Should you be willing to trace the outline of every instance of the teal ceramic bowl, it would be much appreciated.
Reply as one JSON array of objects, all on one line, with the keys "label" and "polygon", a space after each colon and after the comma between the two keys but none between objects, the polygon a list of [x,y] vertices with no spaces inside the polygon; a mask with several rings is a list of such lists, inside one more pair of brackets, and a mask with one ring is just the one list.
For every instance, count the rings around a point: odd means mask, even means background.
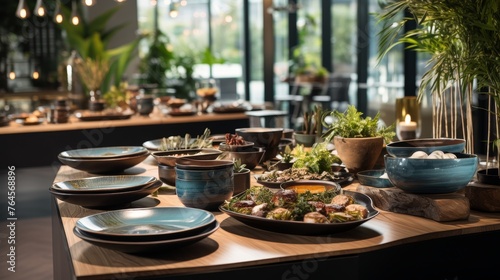
[{"label": "teal ceramic bowl", "polygon": [[436,150],[442,151],[446,153],[462,153],[465,148],[465,143],[466,143],[464,139],[442,138],[424,138],[420,139],[415,139],[402,141],[392,142],[386,145],[386,149],[388,154],[393,156],[400,157],[410,157],[413,153],[417,151],[421,151],[425,152],[429,154]]},{"label": "teal ceramic bowl", "polygon": [[361,185],[370,186],[380,188],[384,188],[393,187],[392,183],[391,182],[388,178],[381,178],[381,176],[385,173],[385,169],[377,169],[375,170],[369,170],[361,171],[356,174],[358,181]]},{"label": "teal ceramic bowl", "polygon": [[234,178],[232,161],[230,165],[213,167],[207,166],[204,168],[182,168],[186,165],[177,164],[175,168],[176,174],[175,184],[176,188],[176,193],[181,202],[188,207],[210,210],[214,210],[232,196],[234,191]]},{"label": "teal ceramic bowl", "polygon": [[395,157],[388,155],[384,156],[386,172],[392,184],[408,193],[423,194],[434,194],[451,193],[459,190],[463,188],[471,181],[477,170],[478,162],[478,156],[473,154],[455,153],[457,159],[429,159],[402,157]]}]

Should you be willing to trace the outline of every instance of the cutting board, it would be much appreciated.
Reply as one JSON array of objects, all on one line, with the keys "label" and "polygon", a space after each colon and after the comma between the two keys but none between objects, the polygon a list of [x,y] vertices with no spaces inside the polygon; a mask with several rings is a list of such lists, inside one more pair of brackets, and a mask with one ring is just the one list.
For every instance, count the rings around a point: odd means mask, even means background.
[{"label": "cutting board", "polygon": [[424,217],[437,221],[442,222],[460,220],[468,219],[470,212],[470,206],[469,199],[464,194],[459,192],[447,194],[411,194],[394,187],[390,188],[381,188],[359,185],[355,190],[367,195],[372,199],[375,206],[380,209],[392,212]]}]

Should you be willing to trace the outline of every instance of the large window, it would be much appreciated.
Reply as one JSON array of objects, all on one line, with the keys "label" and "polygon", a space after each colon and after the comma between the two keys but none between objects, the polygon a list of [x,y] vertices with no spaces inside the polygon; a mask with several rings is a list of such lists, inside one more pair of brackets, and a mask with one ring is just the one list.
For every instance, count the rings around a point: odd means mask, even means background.
[{"label": "large window", "polygon": [[[169,48],[175,53],[190,53],[195,59],[196,64],[194,74],[195,79],[213,78],[218,81],[222,98],[244,98],[243,74],[244,56],[245,49],[243,38],[243,4],[247,1],[221,0],[194,0],[184,1],[162,0],[156,1],[156,6],[150,1],[138,1],[139,26],[143,32],[154,32],[156,26],[162,32],[168,36],[170,43]],[[262,20],[258,17],[262,1],[249,1],[250,14],[257,15],[250,21],[250,26],[252,42],[251,47],[252,58],[251,77],[257,79],[262,79],[262,59],[262,40],[257,39],[262,33]],[[207,52],[214,58],[222,60],[212,64],[207,58]],[[148,50],[148,46],[144,44],[141,50],[142,57]],[[157,22],[155,22],[155,9],[157,9]]]}]

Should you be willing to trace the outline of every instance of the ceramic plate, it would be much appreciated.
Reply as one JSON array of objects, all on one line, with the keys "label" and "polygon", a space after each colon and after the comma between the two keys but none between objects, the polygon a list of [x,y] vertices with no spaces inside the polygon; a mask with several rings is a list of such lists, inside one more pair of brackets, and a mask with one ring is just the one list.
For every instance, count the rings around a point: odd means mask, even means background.
[{"label": "ceramic plate", "polygon": [[73,231],[76,236],[94,245],[113,250],[129,253],[139,253],[161,251],[167,249],[180,247],[189,245],[199,241],[207,237],[216,231],[220,226],[217,221],[204,229],[201,233],[194,235],[178,238],[153,241],[116,241],[101,239],[87,233],[81,231],[75,227]]},{"label": "ceramic plate", "polygon": [[[148,150],[151,151],[159,151],[162,144],[163,138],[160,139],[150,140],[143,143],[142,146]],[[196,140],[192,138],[189,144],[193,143]],[[167,136],[166,138],[168,138]]]},{"label": "ceramic plate", "polygon": [[85,178],[84,179],[70,180],[56,183],[52,186],[55,189],[62,192],[105,192],[128,191],[142,188],[152,183],[157,179],[151,176],[118,175],[120,176],[105,176]]},{"label": "ceramic plate", "polygon": [[103,159],[110,158],[125,157],[129,156],[142,154],[147,152],[146,148],[139,146],[118,146],[114,147],[105,147],[82,149],[78,149],[65,151],[59,154],[65,158],[77,159]]},{"label": "ceramic plate", "polygon": [[207,211],[195,208],[181,207],[159,207],[155,208],[145,208],[129,209],[110,211],[89,216],[79,219],[76,223],[76,227],[81,231],[95,235],[111,237],[127,238],[130,241],[134,240],[143,241],[147,238],[153,237],[157,239],[162,239],[173,238],[187,235],[198,229],[202,229],[215,221],[214,215]]},{"label": "ceramic plate", "polygon": [[75,115],[79,120],[84,121],[92,121],[113,120],[119,120],[128,119],[132,117],[134,113],[117,113],[111,114],[99,113],[88,111],[80,111],[75,113]]},{"label": "ceramic plate", "polygon": [[178,158],[187,158],[205,160],[215,160],[218,156],[222,154],[222,151],[215,149],[205,149],[184,149],[168,151],[155,151],[150,154],[158,161],[158,163],[174,167]]},{"label": "ceramic plate", "polygon": [[124,170],[134,166],[142,162],[149,156],[149,152],[146,153],[124,157],[120,157],[99,159],[77,159],[69,158],[58,155],[58,159],[63,163],[73,168],[91,173],[102,174],[106,174],[114,172],[120,172]]},{"label": "ceramic plate", "polygon": [[352,196],[357,203],[366,207],[368,211],[368,215],[367,218],[361,220],[338,223],[318,224],[320,223],[307,223],[300,221],[273,220],[262,217],[247,215],[227,210],[222,204],[219,208],[219,210],[247,225],[257,228],[270,231],[292,234],[311,235],[331,234],[346,231],[357,227],[378,215],[379,213],[373,206],[371,198],[364,194],[356,192],[344,191],[344,193]]},{"label": "ceramic plate", "polygon": [[16,119],[15,122],[26,126],[31,125],[37,125],[41,124],[46,120],[43,118],[39,118],[35,121],[29,121],[26,119]]},{"label": "ceramic plate", "polygon": [[119,206],[122,206],[150,195],[161,187],[163,183],[157,179],[156,181],[146,187],[137,190],[116,192],[100,193],[72,193],[62,192],[51,187],[49,190],[55,197],[63,201],[88,208],[103,209],[115,208]]},{"label": "ceramic plate", "polygon": [[380,188],[384,188],[393,187],[393,186],[388,177],[382,178],[380,177],[385,173],[385,169],[380,169],[376,170],[369,170],[361,171],[356,174],[359,183],[366,186],[370,186]]}]

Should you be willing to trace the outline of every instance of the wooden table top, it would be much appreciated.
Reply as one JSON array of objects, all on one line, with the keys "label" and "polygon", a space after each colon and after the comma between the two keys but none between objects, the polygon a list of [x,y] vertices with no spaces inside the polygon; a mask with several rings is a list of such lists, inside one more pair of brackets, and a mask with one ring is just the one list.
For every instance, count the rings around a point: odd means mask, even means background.
[{"label": "wooden table top", "polygon": [[80,121],[75,117],[71,117],[69,122],[58,124],[44,123],[37,125],[31,125],[25,126],[11,121],[10,126],[0,127],[0,135],[5,134],[33,133],[42,132],[91,129],[113,127],[136,126],[154,125],[176,123],[204,122],[239,119],[246,119],[250,118],[244,113],[228,113],[220,114],[211,113],[206,114],[187,116],[145,116],[133,115],[130,119],[120,120],[85,121]]},{"label": "wooden table top", "polygon": [[[250,227],[221,212],[213,212],[220,223],[220,228],[207,238],[192,245],[156,255],[139,256],[101,248],[90,244],[73,235],[73,228],[78,218],[101,212],[101,210],[92,210],[57,200],[57,205],[66,237],[69,250],[77,279],[107,279],[113,275],[148,276],[219,271],[230,268],[238,268],[315,258],[347,256],[403,244],[432,239],[482,232],[500,230],[500,214],[486,213],[472,211],[468,220],[440,223],[429,219],[384,211],[371,220],[352,230],[327,236],[305,236],[270,232]],[[176,206],[182,205],[173,191],[163,191],[155,198],[150,196],[133,203],[131,207]],[[156,163],[153,158],[148,158],[142,163],[126,171],[130,174],[158,176]],[[55,182],[92,176],[96,176],[63,165],[55,178]],[[344,189],[354,190],[358,183],[353,183]]]}]

